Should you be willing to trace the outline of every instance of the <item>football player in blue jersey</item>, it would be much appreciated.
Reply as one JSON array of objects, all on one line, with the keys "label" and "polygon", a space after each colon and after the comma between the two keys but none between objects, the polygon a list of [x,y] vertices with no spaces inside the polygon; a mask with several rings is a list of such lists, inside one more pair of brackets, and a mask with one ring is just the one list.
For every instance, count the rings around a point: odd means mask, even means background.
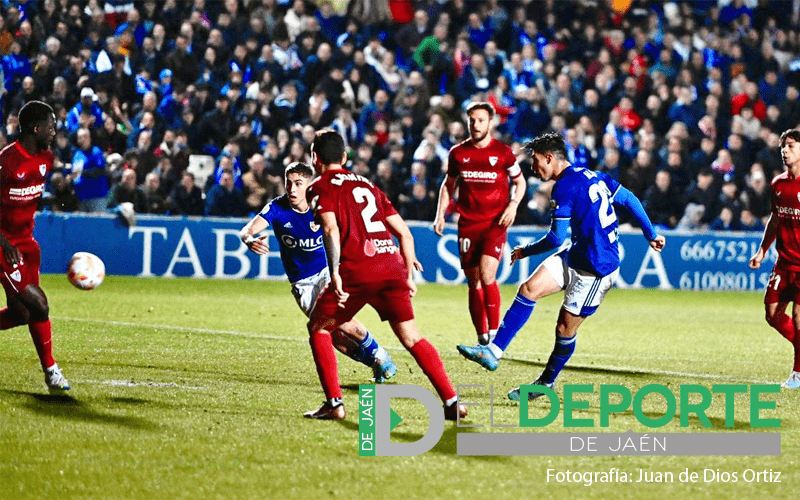
[{"label": "football player in blue jersey", "polygon": [[[287,166],[285,173],[285,194],[269,202],[240,232],[241,239],[250,250],[259,255],[268,254],[267,235],[257,236],[270,225],[279,243],[281,259],[291,285],[292,292],[299,306],[308,317],[318,300],[330,281],[330,277],[323,242],[321,227],[316,224],[306,198],[306,191],[315,172],[310,165],[300,162],[296,162]],[[389,354],[358,320],[353,319],[339,327],[333,334],[333,345],[347,356],[372,368],[376,383],[382,383],[395,375],[396,368]]]},{"label": "football player in blue jersey", "polygon": [[[656,233],[640,201],[628,190],[607,174],[573,166],[568,160],[564,139],[557,133],[546,133],[524,144],[531,157],[534,174],[543,181],[555,180],[550,203],[554,207],[550,231],[543,238],[524,247],[517,247],[512,252],[512,264],[517,260],[559,248],[565,240],[569,228],[572,234],[570,247],[547,258],[520,287],[514,301],[506,313],[495,338],[488,346],[458,346],[459,352],[468,359],[476,362],[488,370],[495,370],[510,342],[530,317],[537,300],[562,290],[565,294],[555,330],[555,346],[544,370],[532,384],[553,388],[555,380],[575,350],[577,329],[585,319],[594,313],[619,273],[618,223],[615,206],[625,207],[639,223],[646,239],[655,251],[662,251],[666,238]],[[508,395],[511,400],[519,400],[521,391],[516,387]],[[535,399],[543,394],[535,391],[529,393],[528,398]]]}]

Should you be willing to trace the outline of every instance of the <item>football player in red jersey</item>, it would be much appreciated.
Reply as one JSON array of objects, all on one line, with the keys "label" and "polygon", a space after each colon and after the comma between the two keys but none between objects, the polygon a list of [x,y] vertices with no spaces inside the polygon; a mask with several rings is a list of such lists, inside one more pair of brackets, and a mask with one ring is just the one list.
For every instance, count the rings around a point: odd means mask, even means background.
[{"label": "football player in red jersey", "polygon": [[[491,342],[499,326],[501,300],[496,278],[497,271],[507,237],[507,229],[515,220],[517,209],[525,193],[526,183],[511,147],[493,138],[491,133],[494,109],[489,102],[473,102],[466,108],[470,138],[454,146],[450,151],[448,161],[448,174],[440,189],[437,214],[433,229],[439,236],[443,235],[445,216],[456,188],[458,192],[456,207],[459,214],[458,225],[458,243],[461,265],[468,283],[469,310],[480,344],[485,345]],[[513,199],[509,191],[509,178],[514,182]]]},{"label": "football player in red jersey", "polygon": [[20,138],[0,151],[0,246],[4,255],[0,262],[0,280],[7,296],[7,307],[0,309],[0,330],[27,324],[44,372],[46,385],[53,392],[69,390],[70,386],[52,356],[51,325],[47,298],[39,285],[39,274],[41,258],[40,248],[33,236],[34,214],[44,189],[46,176],[53,166],[54,156],[49,147],[55,135],[55,118],[53,110],[47,103],[33,100],[24,105],[19,113]]},{"label": "football player in red jersey", "polygon": [[[419,334],[410,298],[417,292],[413,277],[413,269],[422,270],[422,266],[416,258],[413,238],[408,227],[383,192],[362,176],[348,172],[343,168],[347,160],[343,138],[333,130],[318,131],[311,147],[312,162],[320,175],[307,190],[307,198],[323,231],[323,239],[332,281],[322,294],[310,316],[309,327],[311,349],[326,399],[319,409],[305,414],[307,418],[330,419],[344,419],[345,413],[331,333],[340,325],[350,320],[366,304],[372,305],[383,321],[388,321],[404,347],[409,350],[444,402],[445,418],[455,420],[466,416],[466,408],[457,403],[457,397],[437,350]],[[393,235],[400,241],[400,249],[394,244]]]},{"label": "football player in red jersey", "polygon": [[[789,388],[800,388],[800,130],[787,130],[780,136],[780,148],[782,159],[788,170],[774,178],[771,184],[771,214],[763,235],[760,247],[748,265],[755,270],[759,268],[771,244],[775,240],[778,257],[768,282],[764,300],[766,313],[766,322],[794,345],[794,364],[791,374],[783,386]],[[793,303],[792,316],[788,316],[785,312],[789,302]]]}]

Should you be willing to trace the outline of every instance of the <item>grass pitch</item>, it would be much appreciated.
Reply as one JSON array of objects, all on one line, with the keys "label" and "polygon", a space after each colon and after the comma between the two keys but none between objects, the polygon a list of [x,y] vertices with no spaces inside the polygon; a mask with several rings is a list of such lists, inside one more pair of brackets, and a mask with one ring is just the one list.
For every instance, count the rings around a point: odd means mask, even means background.
[{"label": "grass pitch", "polygon": [[[141,279],[110,277],[99,289],[86,293],[71,288],[63,276],[44,276],[43,287],[50,299],[56,357],[74,387],[68,398],[47,396],[32,343],[25,328],[0,332],[0,499],[160,499],[455,498],[791,498],[800,478],[799,392],[785,391],[762,398],[777,401],[777,407],[762,416],[782,419],[782,456],[772,457],[627,457],[457,457],[456,433],[474,431],[447,424],[440,444],[423,456],[359,458],[357,448],[357,385],[369,379],[370,370],[339,355],[339,370],[349,416],[343,423],[303,420],[302,412],[318,407],[323,398],[309,350],[303,317],[284,283]],[[764,323],[761,295],[612,290],[597,313],[580,329],[577,351],[556,386],[560,395],[561,384],[623,384],[633,392],[652,382],[676,389],[681,384],[759,383],[784,381],[791,367],[792,347]],[[535,379],[550,352],[560,295],[541,301],[497,372],[487,372],[457,355],[454,344],[475,342],[467,310],[466,288],[424,285],[414,300],[420,330],[439,349],[454,384],[487,384],[468,398],[487,403],[489,384],[495,388],[494,423],[516,423],[519,407],[504,398],[508,389]],[[695,418],[683,429],[676,418],[658,431],[640,425],[631,411],[612,418],[610,429],[599,429],[598,395],[581,396],[592,405],[575,416],[595,419],[596,429],[564,428],[562,418],[539,432],[776,432],[772,429],[751,429],[748,399],[736,397],[735,429],[724,429],[724,406],[717,399],[708,414],[716,428],[704,430]],[[631,472],[673,472],[672,483],[559,483],[546,481],[546,471],[606,472],[613,467]],[[399,370],[393,382],[431,386],[388,328],[370,309],[358,315],[396,359]],[[404,420],[392,434],[394,441],[415,441],[427,430],[427,416],[417,403],[399,399],[391,405]],[[781,471],[780,483],[744,482],[741,475],[745,469]],[[737,483],[703,482],[704,469],[739,473]],[[489,424],[489,406],[471,407],[470,423]],[[663,400],[646,398],[644,411],[657,417],[664,412]],[[678,474],[688,468],[701,476],[697,483],[679,483]],[[503,287],[504,311],[516,289]],[[546,403],[535,402],[530,411],[545,411]],[[497,432],[525,432],[531,429],[493,429]]]}]

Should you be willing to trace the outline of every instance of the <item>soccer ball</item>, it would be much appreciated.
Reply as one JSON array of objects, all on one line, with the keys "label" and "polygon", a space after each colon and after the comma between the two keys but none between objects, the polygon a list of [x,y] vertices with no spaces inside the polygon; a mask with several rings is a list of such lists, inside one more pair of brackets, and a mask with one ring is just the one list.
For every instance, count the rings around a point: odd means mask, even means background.
[{"label": "soccer ball", "polygon": [[70,283],[77,288],[83,290],[91,290],[99,286],[103,282],[105,275],[105,266],[102,260],[97,256],[91,253],[85,252],[76,252],[69,261],[67,277]]}]

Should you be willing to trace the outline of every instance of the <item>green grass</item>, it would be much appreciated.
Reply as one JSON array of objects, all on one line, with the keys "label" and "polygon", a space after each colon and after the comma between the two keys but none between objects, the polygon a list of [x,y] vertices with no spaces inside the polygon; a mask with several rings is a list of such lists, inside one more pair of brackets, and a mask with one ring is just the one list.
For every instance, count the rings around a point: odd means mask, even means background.
[{"label": "green grass", "polygon": [[[0,499],[160,499],[455,498],[791,498],[800,477],[799,392],[766,395],[778,405],[763,416],[782,419],[782,455],[777,457],[557,457],[457,457],[456,433],[474,431],[446,425],[444,437],[434,449],[420,456],[360,458],[357,452],[357,384],[367,381],[370,369],[339,356],[339,369],[349,413],[344,423],[303,420],[302,413],[319,405],[323,398],[309,350],[303,317],[284,283],[247,281],[157,280],[111,277],[99,289],[86,293],[71,288],[62,276],[44,276],[42,285],[51,301],[56,357],[74,387],[69,398],[47,396],[28,332],[23,327],[0,333]],[[558,382],[557,392],[563,383],[622,384],[634,391],[647,384],[699,384],[781,382],[789,374],[792,347],[764,323],[761,295],[614,290],[580,330],[577,352]],[[454,384],[487,384],[485,389],[471,389],[467,399],[487,403],[489,384],[495,387],[495,423],[516,422],[519,407],[503,398],[510,388],[534,379],[549,355],[560,296],[541,301],[497,372],[487,372],[457,356],[455,343],[474,341],[465,288],[425,285],[414,300],[420,329],[440,351]],[[673,471],[677,482],[662,484],[606,484],[546,483],[546,469],[598,472],[614,467],[628,471]],[[370,309],[358,315],[392,354],[400,369],[393,382],[431,386],[388,328]],[[391,406],[404,420],[392,435],[399,441],[414,441],[427,430],[427,418],[417,403],[397,399]],[[612,419],[610,428],[596,432],[651,432],[628,411]],[[782,471],[781,483],[744,483],[740,472],[748,468]],[[751,429],[747,397],[736,397],[736,432],[771,432],[775,429]],[[738,483],[703,483],[702,474],[705,468],[740,473]],[[709,414],[717,432],[724,432],[724,406],[716,396]],[[677,418],[657,432],[705,432],[696,419],[682,429]],[[599,419],[597,394],[578,397],[591,402],[591,409],[576,412],[576,417]],[[471,408],[470,422],[489,425],[488,405]],[[700,473],[700,483],[677,483],[678,473],[687,468]],[[585,432],[589,429],[564,428],[562,418],[538,432]],[[656,417],[664,412],[658,398],[646,398],[644,410]],[[504,311],[514,295],[514,287],[503,287]],[[546,404],[536,402],[530,412],[546,410]],[[523,432],[531,429],[493,429],[497,432]]]}]

